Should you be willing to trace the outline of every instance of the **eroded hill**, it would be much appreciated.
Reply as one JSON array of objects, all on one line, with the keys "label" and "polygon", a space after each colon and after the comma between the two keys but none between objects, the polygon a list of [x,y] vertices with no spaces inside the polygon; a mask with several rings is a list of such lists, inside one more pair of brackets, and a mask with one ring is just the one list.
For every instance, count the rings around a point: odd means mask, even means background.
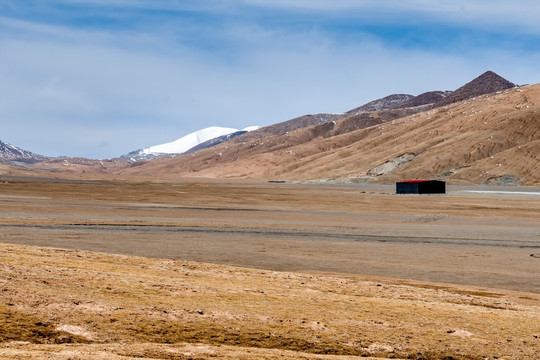
[{"label": "eroded hill", "polygon": [[540,117],[537,106],[540,99],[540,84],[516,88],[417,113],[410,108],[366,113],[259,139],[237,137],[232,141],[190,155],[158,160],[123,170],[122,175],[141,175],[151,173],[161,177],[184,176],[256,178],[270,179],[305,180],[329,178],[353,181],[379,181],[388,182],[405,178],[440,178],[459,183],[491,183],[538,184],[540,180]]}]

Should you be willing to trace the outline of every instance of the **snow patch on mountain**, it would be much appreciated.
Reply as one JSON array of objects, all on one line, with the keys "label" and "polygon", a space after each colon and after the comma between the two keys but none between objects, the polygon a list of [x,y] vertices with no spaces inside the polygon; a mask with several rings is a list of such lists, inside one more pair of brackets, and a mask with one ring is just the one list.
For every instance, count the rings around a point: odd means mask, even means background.
[{"label": "snow patch on mountain", "polygon": [[37,154],[31,152],[17,147],[8,143],[4,142],[0,140],[0,159],[6,160],[29,161],[34,161],[45,160],[47,157]]},{"label": "snow patch on mountain", "polygon": [[164,155],[176,155],[184,153],[200,144],[208,141],[217,138],[241,131],[247,132],[257,130],[260,126],[251,126],[241,130],[233,128],[229,128],[213,126],[191,133],[171,142],[148,147],[140,150],[134,151],[122,156],[132,161],[147,160]]},{"label": "snow patch on mountain", "polygon": [[242,131],[249,132],[257,130],[261,128],[260,126],[251,126],[247,127],[241,130],[236,130],[238,131]]},{"label": "snow patch on mountain", "polygon": [[192,133],[185,136],[172,142],[149,147],[142,150],[143,153],[148,154],[180,154],[201,143],[210,139],[221,136],[238,131],[237,129],[220,127],[210,127]]}]

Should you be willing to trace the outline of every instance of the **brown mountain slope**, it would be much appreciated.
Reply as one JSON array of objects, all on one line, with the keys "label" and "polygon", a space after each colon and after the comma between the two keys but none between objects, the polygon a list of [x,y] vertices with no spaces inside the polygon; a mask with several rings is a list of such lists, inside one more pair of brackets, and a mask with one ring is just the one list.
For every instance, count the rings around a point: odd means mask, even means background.
[{"label": "brown mountain slope", "polygon": [[478,98],[408,117],[399,120],[356,132],[355,136],[363,136],[362,140],[351,144],[335,152],[326,154],[313,154],[303,159],[303,164],[294,168],[290,166],[281,173],[288,177],[309,178],[309,174],[325,173],[327,177],[360,177],[388,182],[403,179],[428,178],[447,178],[456,181],[470,181],[476,183],[497,182],[499,178],[517,179],[525,183],[538,183],[540,178],[540,115],[536,111],[536,104],[540,98],[540,85],[517,89],[499,94]]},{"label": "brown mountain slope", "polygon": [[299,129],[321,124],[338,119],[343,117],[343,114],[330,114],[323,113],[319,114],[310,114],[301,116],[293,119],[268,126],[259,129],[242,135],[237,139],[233,140],[236,142],[241,142],[264,138],[268,136],[279,135]]},{"label": "brown mountain slope", "polygon": [[[407,113],[410,114],[467,99],[472,97],[515,87],[512,83],[489,70],[455,91],[431,91],[415,96],[407,94],[395,94],[371,101],[361,106],[340,114],[321,113],[317,114],[309,114],[271,125],[239,136],[229,143],[236,143],[253,142],[273,136],[283,135],[293,131],[317,125],[323,125],[323,128],[328,129],[326,123],[352,117],[348,122],[349,126],[347,131],[357,130],[402,116],[405,113],[392,111],[396,109],[407,109]],[[373,112],[378,114],[373,116]],[[197,151],[204,148],[200,147]],[[448,101],[444,102],[447,97]]]},{"label": "brown mountain slope", "polygon": [[[348,122],[351,127],[356,123],[359,127],[354,127],[354,129],[362,128],[369,126],[388,120],[395,119],[396,115],[403,116],[401,112],[392,111],[392,109],[398,109],[434,103],[443,97],[436,94],[443,92],[430,92],[435,95],[429,96],[432,101],[428,101],[426,94],[416,96],[405,94],[395,94],[371,101],[361,106],[343,113],[329,113],[309,114],[271,125],[241,135],[230,140],[229,143],[238,143],[253,142],[273,136],[277,136],[286,134],[290,132],[318,125],[322,125],[326,128],[325,124],[330,122],[353,117],[353,120]],[[373,112],[380,112],[376,121],[371,121]],[[412,101],[410,106],[399,106],[406,101]],[[414,109],[415,113],[422,109]]]},{"label": "brown mountain slope", "polygon": [[[283,135],[293,131],[313,126],[319,125],[328,126],[324,124],[334,121],[337,121],[341,119],[354,117],[353,121],[348,123],[351,125],[355,122],[358,122],[362,128],[383,121],[396,118],[396,112],[390,109],[401,109],[408,106],[397,106],[405,101],[417,98],[406,94],[395,94],[380,99],[374,100],[361,106],[344,113],[336,114],[325,113],[305,115],[258,129],[239,136],[230,141],[230,143],[242,143],[255,141],[273,136]],[[371,112],[382,112],[388,111],[388,113],[378,116],[379,120],[372,122]],[[413,106],[428,104],[424,102]],[[353,129],[358,129],[358,126]]]},{"label": "brown mountain slope", "polygon": [[490,70],[481,75],[456,90],[435,104],[435,107],[447,105],[451,104],[478,96],[497,92],[515,87],[516,85],[498,75]]},{"label": "brown mountain slope", "polygon": [[[148,174],[157,174],[161,177],[168,177],[172,175],[214,177],[214,167],[225,166],[225,174],[218,169],[216,177],[243,177],[266,178],[266,165],[272,167],[278,163],[264,165],[264,158],[275,155],[284,155],[281,159],[286,161],[293,153],[292,148],[305,146],[309,149],[317,140],[332,139],[336,136],[362,129],[420,112],[420,108],[408,108],[406,109],[396,109],[365,113],[312,126],[307,126],[283,133],[272,135],[263,129],[265,136],[261,136],[260,130],[252,132],[236,137],[230,141],[211,148],[173,158],[163,158],[155,159],[145,164],[135,163],[130,168],[119,173],[121,175],[135,175],[144,176]],[[255,166],[248,166],[251,160],[255,161]],[[336,145],[324,148],[327,150],[336,148]]]},{"label": "brown mountain slope", "polygon": [[343,119],[317,126],[293,131],[281,136],[268,137],[263,140],[233,144],[225,143],[217,147],[186,156],[153,161],[124,171],[123,175],[141,175],[150,173],[160,177],[196,176],[207,177],[245,177],[250,178],[302,180],[326,178],[353,179],[390,182],[398,179],[419,178],[445,178],[455,182],[489,183],[498,181],[531,184],[540,184],[540,114],[537,110],[537,104],[540,100],[540,84],[479,97],[414,115],[398,118],[383,123],[376,113],[362,114],[371,118],[375,125],[367,128],[350,132],[341,131],[352,118]]}]

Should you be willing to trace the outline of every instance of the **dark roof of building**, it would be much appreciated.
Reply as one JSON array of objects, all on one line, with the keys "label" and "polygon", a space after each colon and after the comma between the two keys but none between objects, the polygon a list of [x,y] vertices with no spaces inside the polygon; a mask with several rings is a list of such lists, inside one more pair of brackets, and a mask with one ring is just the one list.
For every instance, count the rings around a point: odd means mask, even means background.
[{"label": "dark roof of building", "polygon": [[439,180],[407,180],[409,181],[405,181],[397,182],[398,183],[417,183],[426,182],[437,181],[441,181]]}]

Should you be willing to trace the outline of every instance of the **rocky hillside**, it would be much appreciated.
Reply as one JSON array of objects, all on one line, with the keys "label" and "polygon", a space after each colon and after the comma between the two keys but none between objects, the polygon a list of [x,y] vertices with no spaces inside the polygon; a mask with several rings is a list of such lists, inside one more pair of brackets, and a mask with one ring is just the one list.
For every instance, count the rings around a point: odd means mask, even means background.
[{"label": "rocky hillside", "polygon": [[374,100],[368,103],[354,109],[350,110],[345,113],[345,117],[347,117],[369,112],[373,112],[378,111],[391,109],[400,107],[400,105],[407,101],[412,99],[415,96],[407,94],[394,94],[380,99]]},{"label": "rocky hillside", "polygon": [[444,178],[456,183],[510,183],[536,184],[540,182],[540,114],[536,110],[540,97],[540,84],[512,89],[417,113],[408,108],[362,114],[292,131],[285,134],[265,137],[262,141],[247,141],[240,136],[214,148],[204,150],[186,157],[164,160],[157,160],[135,168],[125,170],[124,174],[158,173],[164,176],[239,177],[271,179],[305,180],[327,178],[340,179],[344,181],[378,181],[389,182],[405,178]]},{"label": "rocky hillside", "polygon": [[341,144],[334,152],[311,151],[281,172],[286,178],[308,179],[320,174],[324,177],[391,182],[402,179],[435,178],[446,179],[456,183],[513,184],[538,184],[540,180],[540,115],[537,111],[537,104],[540,99],[540,85],[505,91],[499,94],[484,96],[410,116],[340,136],[334,139],[317,142],[317,146],[322,149]]},{"label": "rocky hillside", "polygon": [[[304,115],[287,121],[274,124],[238,137],[234,142],[239,143],[262,141],[272,136],[283,135],[293,131],[345,119],[346,126],[340,127],[342,133],[367,127],[408,115],[485,94],[503,90],[514,87],[515,85],[494,73],[489,71],[455,91],[431,91],[415,96],[408,94],[395,94],[371,101],[361,106],[339,114],[333,114],[325,113]],[[219,144],[221,140],[193,149],[190,153]],[[335,131],[326,135],[331,136],[336,135]],[[319,129],[314,131],[319,134]]]},{"label": "rocky hillside", "polygon": [[453,92],[449,91],[431,91],[419,95],[402,102],[398,104],[393,108],[405,108],[422,106],[427,105],[433,105],[441,101]]}]

